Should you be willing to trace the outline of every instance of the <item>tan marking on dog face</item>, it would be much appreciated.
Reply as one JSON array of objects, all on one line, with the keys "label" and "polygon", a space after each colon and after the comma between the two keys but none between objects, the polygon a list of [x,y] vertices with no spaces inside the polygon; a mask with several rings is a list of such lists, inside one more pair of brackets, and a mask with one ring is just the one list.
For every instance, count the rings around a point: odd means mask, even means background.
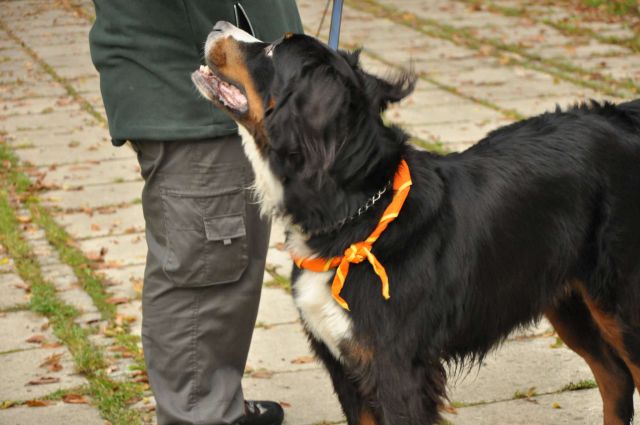
[{"label": "tan marking on dog face", "polygon": [[218,41],[210,51],[208,59],[215,67],[218,73],[225,78],[241,86],[247,98],[248,106],[248,117],[239,118],[245,126],[252,130],[262,126],[264,115],[264,111],[263,100],[257,91],[253,80],[248,69],[242,52],[237,41],[231,37],[227,37]]}]

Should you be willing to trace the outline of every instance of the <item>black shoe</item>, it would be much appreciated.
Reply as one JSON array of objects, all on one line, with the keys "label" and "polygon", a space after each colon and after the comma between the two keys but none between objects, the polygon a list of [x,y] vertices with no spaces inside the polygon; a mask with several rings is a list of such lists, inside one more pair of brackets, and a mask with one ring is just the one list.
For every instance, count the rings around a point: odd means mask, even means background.
[{"label": "black shoe", "polygon": [[245,401],[245,416],[235,423],[238,425],[281,425],[284,418],[284,412],[280,404],[270,401]]}]

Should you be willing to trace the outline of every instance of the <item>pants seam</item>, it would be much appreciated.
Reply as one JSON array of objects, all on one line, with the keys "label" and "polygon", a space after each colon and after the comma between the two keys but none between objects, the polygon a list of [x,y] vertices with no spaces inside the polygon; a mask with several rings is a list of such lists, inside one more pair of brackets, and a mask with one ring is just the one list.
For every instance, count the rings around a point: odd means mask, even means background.
[{"label": "pants seam", "polygon": [[192,340],[191,345],[191,355],[192,377],[193,375],[191,390],[189,394],[189,404],[193,411],[194,425],[197,425],[201,423],[201,419],[199,418],[197,406],[198,402],[199,384],[198,358],[197,354],[198,342],[198,321],[200,298],[201,297],[195,296],[194,311],[192,318],[193,322],[191,336]]}]

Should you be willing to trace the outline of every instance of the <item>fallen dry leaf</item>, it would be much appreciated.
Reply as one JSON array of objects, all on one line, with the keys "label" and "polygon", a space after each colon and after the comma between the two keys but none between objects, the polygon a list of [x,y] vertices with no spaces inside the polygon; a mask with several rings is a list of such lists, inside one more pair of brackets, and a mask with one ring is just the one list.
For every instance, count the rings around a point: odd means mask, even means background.
[{"label": "fallen dry leaf", "polygon": [[91,230],[94,231],[99,231],[101,230],[101,226],[98,224],[94,224],[96,223],[92,224],[91,225]]},{"label": "fallen dry leaf", "polygon": [[479,47],[479,53],[483,56],[488,56],[492,54],[494,50],[494,48],[492,45],[484,44]]},{"label": "fallen dry leaf", "polygon": [[73,404],[87,404],[90,402],[89,401],[85,396],[77,394],[65,394],[62,399],[64,403]]},{"label": "fallen dry leaf", "polygon": [[105,302],[116,305],[123,304],[129,302],[129,298],[125,297],[113,297],[106,299]]},{"label": "fallen dry leaf", "polygon": [[287,402],[281,401],[279,401],[279,404],[284,408],[290,408],[291,406],[291,404]]},{"label": "fallen dry leaf", "polygon": [[302,356],[291,360],[292,365],[293,364],[306,364],[314,362],[314,357],[310,356]]},{"label": "fallen dry leaf", "polygon": [[85,254],[87,258],[88,259],[92,261],[101,262],[105,261],[104,260],[104,256],[105,256],[107,252],[107,248],[103,247],[98,251],[92,251],[88,252]]},{"label": "fallen dry leaf", "polygon": [[118,261],[107,261],[109,262],[105,262],[94,264],[94,268],[99,270],[100,269],[105,269],[110,268],[119,269],[123,267],[122,263]]},{"label": "fallen dry leaf", "polygon": [[51,372],[56,372],[62,370],[63,366],[59,363],[63,355],[63,353],[57,353],[51,355],[45,359],[45,361],[39,366],[45,368]]},{"label": "fallen dry leaf", "polygon": [[255,371],[250,374],[250,377],[260,379],[269,379],[273,376],[273,372],[270,371],[265,369],[260,369],[256,371]]},{"label": "fallen dry leaf", "polygon": [[15,401],[7,400],[0,403],[0,410],[7,409],[14,406],[16,403]]},{"label": "fallen dry leaf", "polygon": [[47,400],[28,400],[24,403],[29,407],[44,407],[53,404],[53,401]]},{"label": "fallen dry leaf", "polygon": [[19,215],[15,217],[19,223],[25,224],[31,222],[32,219],[31,216],[27,215]]},{"label": "fallen dry leaf", "polygon": [[45,336],[41,334],[34,334],[26,340],[26,342],[31,343],[40,344],[45,340]]},{"label": "fallen dry leaf", "polygon": [[56,383],[60,381],[60,378],[54,377],[44,376],[28,382],[27,385],[44,385],[49,384]]},{"label": "fallen dry leaf", "polygon": [[458,413],[456,408],[448,404],[445,405],[441,408],[446,412],[452,414],[456,414]]}]

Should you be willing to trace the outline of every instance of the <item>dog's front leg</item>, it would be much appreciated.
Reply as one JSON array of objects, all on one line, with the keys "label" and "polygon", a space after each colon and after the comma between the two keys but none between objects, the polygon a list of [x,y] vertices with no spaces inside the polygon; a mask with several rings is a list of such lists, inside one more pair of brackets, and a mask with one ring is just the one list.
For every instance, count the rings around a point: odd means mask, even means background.
[{"label": "dog's front leg", "polygon": [[383,351],[374,357],[371,369],[373,379],[371,383],[373,392],[373,408],[379,415],[379,422],[373,422],[377,425],[433,425],[440,422],[441,418],[439,410],[446,396],[446,373],[439,360],[430,360],[423,358],[408,360],[406,354]]},{"label": "dog's front leg", "polygon": [[318,357],[323,363],[330,375],[334,389],[337,395],[346,418],[349,425],[373,425],[377,424],[374,417],[362,396],[353,373],[347,370],[345,365],[336,359],[326,346],[326,345],[312,337],[310,339],[312,348]]}]

